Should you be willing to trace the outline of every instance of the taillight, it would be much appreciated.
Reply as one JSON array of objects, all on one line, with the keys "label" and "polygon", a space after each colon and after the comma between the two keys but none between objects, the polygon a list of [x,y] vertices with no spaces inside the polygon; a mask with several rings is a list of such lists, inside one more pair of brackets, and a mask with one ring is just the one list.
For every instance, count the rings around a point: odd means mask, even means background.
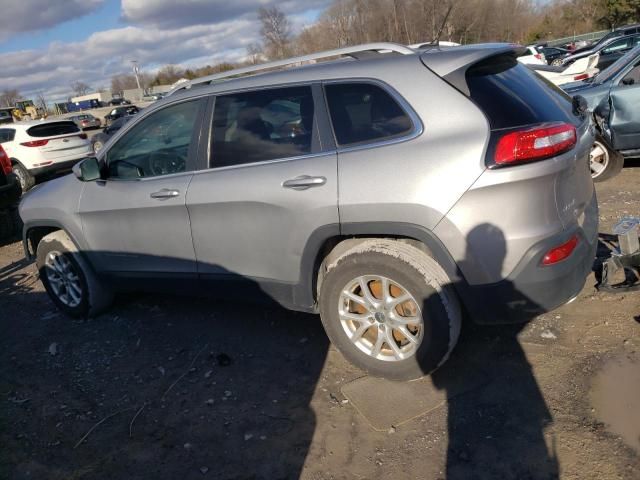
[{"label": "taillight", "polygon": [[7,175],[12,172],[12,167],[11,162],[9,158],[4,150],[0,144],[0,167],[4,173],[6,175]]},{"label": "taillight", "polygon": [[78,135],[81,139],[87,139],[88,137],[86,133],[82,133]]},{"label": "taillight", "polygon": [[31,147],[39,147],[44,146],[48,143],[49,139],[45,139],[41,140],[37,140],[25,142],[21,143],[22,146]]},{"label": "taillight", "polygon": [[548,158],[570,150],[575,146],[577,139],[576,130],[574,126],[564,123],[548,124],[508,133],[501,137],[497,143],[494,156],[495,165],[504,166]]},{"label": "taillight", "polygon": [[586,73],[582,73],[584,74],[580,74],[573,77],[573,80],[576,81],[584,80],[589,78],[589,75]]},{"label": "taillight", "polygon": [[546,253],[542,260],[542,264],[546,266],[552,265],[564,260],[570,256],[577,246],[579,242],[579,239],[577,235],[574,235],[566,242],[559,246],[553,248]]},{"label": "taillight", "polygon": [[536,56],[534,57],[540,60],[542,60],[542,55],[538,53],[538,54],[533,55]]}]

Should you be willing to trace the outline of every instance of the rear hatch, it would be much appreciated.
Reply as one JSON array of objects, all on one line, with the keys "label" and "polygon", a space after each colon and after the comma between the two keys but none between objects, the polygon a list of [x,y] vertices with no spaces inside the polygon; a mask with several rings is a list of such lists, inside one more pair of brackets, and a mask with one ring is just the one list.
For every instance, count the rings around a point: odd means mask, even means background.
[{"label": "rear hatch", "polygon": [[23,142],[22,145],[37,148],[47,160],[56,161],[71,159],[85,155],[90,151],[90,143],[87,139],[87,135],[82,132],[75,122],[71,121],[60,121],[58,122],[49,122],[33,126],[27,130],[27,134],[32,138],[27,142]]},{"label": "rear hatch", "polygon": [[[468,68],[465,75],[469,96],[485,113],[491,129],[491,138],[487,151],[486,164],[491,169],[505,168],[514,171],[533,162],[555,162],[554,174],[550,175],[550,167],[540,169],[540,185],[544,194],[552,186],[558,215],[565,228],[580,220],[594,193],[589,166],[589,154],[593,141],[593,130],[588,116],[574,111],[571,98],[560,89],[528,68],[515,61],[514,55],[506,53],[488,58]],[[527,151],[526,142],[510,145],[508,138],[526,139],[528,134],[532,139],[531,148]],[[499,157],[506,146],[516,158]],[[569,139],[575,128],[575,142]],[[569,157],[571,161],[559,161]],[[500,163],[504,159],[511,160]]]}]

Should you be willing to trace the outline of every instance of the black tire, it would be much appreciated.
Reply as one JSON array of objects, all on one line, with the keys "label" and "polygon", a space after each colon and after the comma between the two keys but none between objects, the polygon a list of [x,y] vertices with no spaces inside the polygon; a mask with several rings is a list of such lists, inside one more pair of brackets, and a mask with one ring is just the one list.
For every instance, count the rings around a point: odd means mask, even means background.
[{"label": "black tire", "polygon": [[[601,136],[597,136],[591,151],[590,163],[591,175],[594,182],[602,182],[611,179],[620,173],[624,165],[624,157],[618,152],[612,149],[606,141]],[[605,167],[600,171],[596,171],[593,164],[594,156],[593,158],[594,152],[603,152],[603,154],[597,157],[602,159],[596,163],[603,165]]]},{"label": "black tire", "polygon": [[35,184],[35,177],[21,164],[16,162],[12,166],[13,173],[16,175],[21,186],[23,192],[25,192],[32,188]]},{"label": "black tire", "polygon": [[[110,289],[106,288],[95,274],[87,262],[78,251],[75,245],[64,231],[56,231],[46,236],[39,242],[36,253],[36,265],[40,274],[40,278],[49,296],[59,309],[69,316],[75,318],[86,318],[95,316],[112,304],[113,295]],[[51,281],[47,270],[51,268],[47,264],[47,256],[51,253],[56,254],[70,263],[73,272],[77,277],[80,288],[79,301],[78,305],[68,305],[56,292]]]},{"label": "black tire", "polygon": [[[435,260],[414,246],[393,240],[371,239],[358,244],[324,267],[326,273],[322,279],[319,303],[322,322],[329,338],[338,350],[351,362],[371,375],[396,380],[412,380],[431,373],[446,361],[458,340],[461,326],[461,312],[457,297],[447,275]],[[357,278],[364,275],[381,275],[403,287],[421,307],[423,323],[423,337],[414,354],[407,358],[391,361],[375,358],[358,347],[348,337],[341,323],[339,309],[343,289]]]},{"label": "black tire", "polygon": [[7,207],[6,209],[0,209],[0,239],[11,238],[15,233],[12,219],[10,211]]}]

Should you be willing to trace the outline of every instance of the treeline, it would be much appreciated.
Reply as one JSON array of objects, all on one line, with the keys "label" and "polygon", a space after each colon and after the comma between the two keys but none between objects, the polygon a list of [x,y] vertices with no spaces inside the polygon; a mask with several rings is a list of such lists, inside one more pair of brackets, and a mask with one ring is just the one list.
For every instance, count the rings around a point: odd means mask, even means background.
[{"label": "treeline", "polygon": [[[432,41],[440,33],[440,39],[464,44],[496,41],[526,44],[531,42],[576,35],[602,29],[610,29],[626,24],[640,21],[640,0],[555,0],[540,6],[536,0],[336,0],[320,16],[314,24],[306,26],[298,33],[294,34],[292,23],[286,12],[277,7],[261,8],[258,12],[261,28],[261,42],[249,44],[244,64],[255,64],[271,60],[363,43],[384,41],[412,44]],[[185,69],[172,65],[163,66],[155,75],[140,73],[140,80],[143,88],[174,83],[181,78],[191,79],[235,68],[241,64],[222,63],[193,69]],[[134,75],[119,75],[112,78],[112,92],[138,87]]]}]

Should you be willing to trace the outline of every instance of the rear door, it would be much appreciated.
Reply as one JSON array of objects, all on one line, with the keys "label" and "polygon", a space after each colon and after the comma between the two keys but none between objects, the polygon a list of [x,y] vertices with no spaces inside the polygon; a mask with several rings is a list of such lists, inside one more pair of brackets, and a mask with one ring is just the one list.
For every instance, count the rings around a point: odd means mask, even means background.
[{"label": "rear door", "polygon": [[611,89],[610,98],[609,129],[613,146],[617,150],[636,150],[640,148],[640,60],[627,73],[623,75]]},{"label": "rear door", "polygon": [[329,228],[338,233],[337,159],[334,147],[321,138],[319,125],[323,118],[320,86],[302,85],[220,95],[216,97],[209,142],[210,159],[204,158],[203,170],[195,174],[188,191],[187,201],[200,277],[204,280],[252,279],[281,303],[293,303],[292,294],[295,285],[300,281],[302,256],[306,245],[320,229]]}]

